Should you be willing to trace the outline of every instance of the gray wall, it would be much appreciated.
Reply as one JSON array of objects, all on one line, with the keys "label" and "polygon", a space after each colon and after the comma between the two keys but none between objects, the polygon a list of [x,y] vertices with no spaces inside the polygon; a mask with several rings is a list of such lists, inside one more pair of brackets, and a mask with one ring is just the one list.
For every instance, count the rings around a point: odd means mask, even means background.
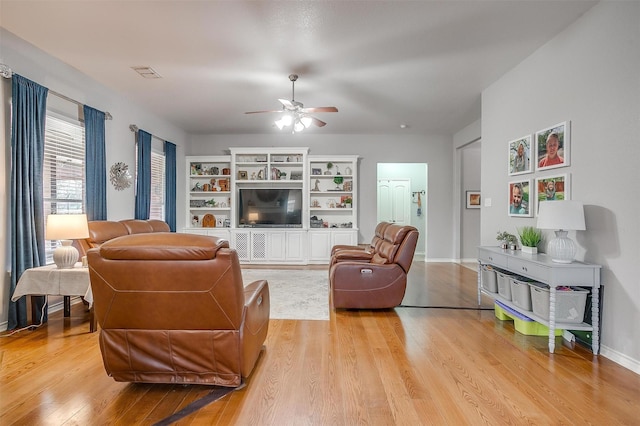
[{"label": "gray wall", "polygon": [[[135,136],[129,129],[129,124],[136,124],[140,128],[160,137],[169,140],[177,145],[178,165],[178,176],[184,176],[184,147],[186,139],[185,132],[150,114],[138,107],[125,97],[106,88],[83,74],[50,56],[0,27],[0,62],[12,68],[14,72],[65,96],[103,111],[109,111],[113,116],[113,120],[106,122],[106,146],[107,168],[119,161],[125,162],[134,170],[135,148]],[[9,217],[8,213],[10,176],[10,112],[11,80],[0,78],[0,116],[4,118],[0,123],[1,140],[0,161],[3,165],[3,172],[0,178],[0,220],[3,225],[0,229],[0,257],[4,266],[0,289],[0,329],[6,328],[11,258],[9,248]],[[132,218],[134,214],[134,192],[133,187],[118,192],[108,183],[107,203],[108,207],[108,218],[114,220]],[[184,209],[178,209],[178,221],[184,222]],[[58,98],[50,94],[49,99],[59,102]],[[178,189],[184,188],[184,183],[178,183]]]},{"label": "gray wall", "polygon": [[452,201],[451,182],[453,175],[451,166],[452,160],[451,137],[444,136],[388,135],[341,135],[302,133],[293,135],[279,133],[263,135],[200,135],[191,137],[188,155],[217,155],[226,154],[229,147],[267,147],[272,146],[309,147],[312,155],[352,154],[360,156],[359,175],[359,242],[364,243],[371,241],[376,224],[376,180],[378,163],[410,163],[423,162],[428,164],[428,182],[426,208],[428,237],[426,255],[428,259],[452,260]]},{"label": "gray wall", "polygon": [[[575,23],[484,91],[482,97],[482,196],[492,198],[492,207],[482,208],[482,244],[496,245],[495,235],[498,230],[516,231],[516,226],[536,225],[536,218],[511,218],[507,216],[507,145],[508,141],[566,120],[571,120],[571,166],[553,171],[571,174],[572,199],[584,201],[587,231],[569,233],[580,246],[578,258],[603,265],[601,277],[604,287],[604,300],[602,308],[602,354],[640,373],[640,277],[638,242],[640,235],[637,216],[640,209],[638,166],[640,158],[640,2],[600,2]],[[553,174],[548,172],[537,172],[525,176],[533,178]]]},{"label": "gray wall", "polygon": [[481,186],[481,143],[477,141],[460,148],[461,152],[461,176],[462,188],[458,195],[461,199],[460,243],[461,247],[460,254],[461,259],[467,261],[474,261],[477,257],[477,248],[480,243],[480,223],[481,209],[466,209],[466,191],[473,190],[480,190]]}]

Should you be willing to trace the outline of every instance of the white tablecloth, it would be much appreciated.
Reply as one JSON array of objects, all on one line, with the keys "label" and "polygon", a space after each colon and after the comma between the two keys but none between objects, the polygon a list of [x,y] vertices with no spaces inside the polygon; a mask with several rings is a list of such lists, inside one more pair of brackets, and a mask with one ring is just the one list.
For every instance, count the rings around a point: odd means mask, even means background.
[{"label": "white tablecloth", "polygon": [[66,269],[58,269],[55,264],[29,269],[23,273],[17,285],[11,300],[16,301],[21,297],[25,295],[50,295],[73,296],[82,296],[89,304],[91,308],[93,300],[88,268],[82,267],[82,263],[77,263],[74,268]]}]

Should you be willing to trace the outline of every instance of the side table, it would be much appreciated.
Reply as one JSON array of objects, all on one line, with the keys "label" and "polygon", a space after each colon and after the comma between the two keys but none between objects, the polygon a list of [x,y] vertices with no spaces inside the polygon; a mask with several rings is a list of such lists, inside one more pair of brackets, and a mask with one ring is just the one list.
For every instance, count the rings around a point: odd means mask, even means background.
[{"label": "side table", "polygon": [[[90,332],[94,332],[96,327],[93,306],[93,301],[88,268],[82,267],[82,263],[76,263],[75,268],[63,269],[58,269],[55,264],[38,267],[25,270],[18,282],[11,300],[16,301],[21,297],[27,295],[57,295],[64,296],[65,302],[64,316],[70,316],[70,296],[81,296],[89,303],[90,315]],[[32,317],[32,320],[35,324],[36,319]]]}]

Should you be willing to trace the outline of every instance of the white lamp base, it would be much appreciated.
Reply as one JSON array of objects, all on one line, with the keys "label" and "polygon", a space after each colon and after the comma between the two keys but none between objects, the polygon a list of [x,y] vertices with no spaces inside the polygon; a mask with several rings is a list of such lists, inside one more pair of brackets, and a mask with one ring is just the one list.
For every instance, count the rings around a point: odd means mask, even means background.
[{"label": "white lamp base", "polygon": [[567,237],[568,231],[560,230],[555,231],[556,239],[549,242],[548,249],[548,254],[550,255],[553,262],[567,264],[573,262],[577,250],[575,244],[571,239]]},{"label": "white lamp base", "polygon": [[61,240],[62,245],[55,249],[53,253],[53,259],[58,269],[68,269],[73,268],[79,257],[79,253],[77,249],[71,245],[73,240]]}]

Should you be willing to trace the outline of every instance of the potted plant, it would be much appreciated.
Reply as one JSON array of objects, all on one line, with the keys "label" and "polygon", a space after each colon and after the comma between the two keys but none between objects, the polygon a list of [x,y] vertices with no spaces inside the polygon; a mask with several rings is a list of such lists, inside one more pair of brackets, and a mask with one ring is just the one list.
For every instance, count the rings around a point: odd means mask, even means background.
[{"label": "potted plant", "polygon": [[501,232],[502,231],[498,231],[496,238],[497,240],[501,242],[501,247],[504,249],[508,249],[510,248],[515,250],[517,248],[516,245],[517,240],[516,236],[505,231]]},{"label": "potted plant", "polygon": [[518,229],[520,240],[522,247],[522,251],[525,253],[536,254],[538,245],[542,240],[542,232],[540,229],[530,226],[526,226]]},{"label": "potted plant", "polygon": [[345,207],[347,208],[351,208],[352,206],[352,197],[348,196],[344,199]]}]

